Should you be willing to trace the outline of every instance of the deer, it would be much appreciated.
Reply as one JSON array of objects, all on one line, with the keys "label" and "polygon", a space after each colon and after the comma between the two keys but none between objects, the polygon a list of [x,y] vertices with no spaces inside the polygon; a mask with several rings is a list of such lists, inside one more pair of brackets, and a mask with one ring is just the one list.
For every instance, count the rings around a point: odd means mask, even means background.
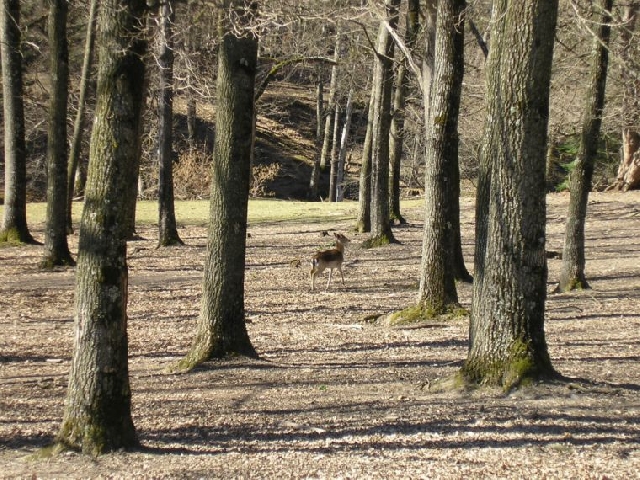
[{"label": "deer", "polygon": [[325,269],[329,268],[329,278],[326,288],[328,289],[331,282],[333,269],[337,269],[340,273],[343,286],[344,284],[344,278],[341,267],[344,259],[344,253],[345,245],[351,241],[344,235],[339,233],[334,233],[336,243],[335,248],[318,252],[312,257],[311,261],[312,267],[310,271],[311,285],[311,290],[315,290],[315,279],[318,274],[322,273]]}]

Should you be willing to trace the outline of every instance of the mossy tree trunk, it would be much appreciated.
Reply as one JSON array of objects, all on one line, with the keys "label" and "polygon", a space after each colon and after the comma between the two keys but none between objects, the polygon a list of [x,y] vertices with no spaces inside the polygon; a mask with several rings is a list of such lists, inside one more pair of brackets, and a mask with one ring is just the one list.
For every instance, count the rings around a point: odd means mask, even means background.
[{"label": "mossy tree trunk", "polygon": [[138,441],[131,415],[131,393],[128,371],[127,298],[128,292],[127,237],[127,217],[131,178],[140,152],[140,121],[144,98],[145,67],[143,62],[146,46],[141,29],[146,8],[146,0],[103,0],[100,11],[98,40],[99,54],[96,118],[91,139],[90,160],[85,203],[80,228],[78,263],[76,274],[75,342],[63,421],[58,437],[59,444],[94,455],[136,446]]},{"label": "mossy tree trunk", "polygon": [[159,211],[159,246],[172,246],[185,244],[178,235],[175,211],[173,179],[173,105],[174,91],[173,87],[174,49],[174,39],[173,26],[175,19],[174,3],[169,0],[165,0],[159,6],[159,23],[157,33],[157,46],[159,73],[158,116],[159,114],[158,137],[159,189],[158,195]]},{"label": "mossy tree trunk", "polygon": [[0,229],[0,242],[36,243],[28,229],[26,215],[26,149],[23,92],[20,16],[20,0],[2,0],[0,15],[0,44],[2,72],[4,116],[4,156],[5,180],[4,213],[2,225]]},{"label": "mossy tree trunk", "polygon": [[385,18],[380,24],[374,59],[373,90],[373,123],[371,180],[372,184],[371,219],[372,245],[385,244],[395,241],[390,225],[389,202],[389,137],[391,121],[391,102],[393,86],[393,61],[395,49],[394,41],[386,27],[396,29],[398,24],[400,0],[385,0]]},{"label": "mossy tree trunk", "polygon": [[542,2],[534,0],[499,0],[494,2],[491,35],[492,42],[487,65],[487,113],[482,148],[477,217],[475,274],[470,329],[470,347],[468,357],[461,371],[467,382],[498,385],[508,389],[528,380],[546,378],[555,374],[548,353],[544,329],[547,270],[545,251],[546,206],[545,201],[545,160],[549,105],[549,89],[554,37],[558,6],[557,0]]},{"label": "mossy tree trunk", "polygon": [[575,167],[570,176],[570,200],[566,224],[561,274],[558,290],[564,292],[579,288],[588,288],[585,270],[585,226],[588,198],[592,185],[592,176],[597,152],[605,98],[606,82],[608,67],[608,48],[611,29],[610,25],[613,0],[600,0],[597,5],[592,5],[594,22],[598,27],[593,47],[590,83],[587,91],[583,119],[580,148],[575,163]]},{"label": "mossy tree trunk", "polygon": [[452,236],[451,225],[447,217],[447,207],[448,203],[451,163],[458,163],[458,118],[464,66],[464,25],[462,17],[465,7],[465,0],[454,0],[445,2],[438,2],[433,87],[429,117],[425,119],[427,127],[426,167],[425,180],[425,223],[423,233],[422,258],[418,304],[431,314],[446,313],[458,300],[453,271],[451,267],[452,253],[450,246]]},{"label": "mossy tree trunk", "polygon": [[49,117],[47,151],[48,167],[47,184],[47,210],[45,230],[44,255],[41,264],[42,268],[51,268],[55,266],[75,264],[70,252],[67,240],[67,201],[68,197],[67,172],[68,156],[67,139],[67,117],[69,66],[69,53],[67,35],[67,22],[68,4],[67,0],[49,0],[50,7],[48,24],[50,55],[51,89],[49,103]]},{"label": "mossy tree trunk", "polygon": [[176,367],[181,370],[188,370],[209,359],[235,355],[257,356],[246,329],[244,299],[246,236],[250,170],[251,136],[254,107],[254,92],[257,58],[257,38],[248,30],[240,36],[235,32],[242,31],[244,24],[251,22],[254,15],[253,2],[240,2],[226,1],[226,7],[235,11],[239,24],[232,28],[227,24],[229,13],[221,15],[219,54],[218,60],[216,131],[214,150],[207,256],[205,261],[202,305],[194,341],[187,355]]}]

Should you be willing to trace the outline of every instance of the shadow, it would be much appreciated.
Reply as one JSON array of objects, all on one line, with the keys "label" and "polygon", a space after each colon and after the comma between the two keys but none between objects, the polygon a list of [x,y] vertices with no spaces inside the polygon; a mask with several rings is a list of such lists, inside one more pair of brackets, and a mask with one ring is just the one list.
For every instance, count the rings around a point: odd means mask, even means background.
[{"label": "shadow", "polygon": [[[140,440],[168,444],[179,443],[199,446],[197,450],[186,447],[182,452],[195,455],[221,453],[231,447],[239,454],[273,453],[282,451],[317,454],[336,452],[351,452],[366,456],[384,450],[420,451],[426,450],[485,448],[515,449],[558,445],[573,446],[594,446],[619,443],[634,446],[633,435],[634,427],[640,420],[639,415],[623,415],[621,419],[628,427],[621,427],[621,423],[612,426],[610,418],[592,412],[586,415],[573,415],[569,413],[542,413],[538,410],[527,412],[511,412],[499,407],[482,410],[486,423],[478,422],[474,415],[467,415],[465,420],[452,420],[449,416],[418,422],[388,419],[388,406],[373,401],[337,406],[320,418],[354,418],[343,422],[319,420],[317,424],[299,424],[294,420],[277,423],[257,432],[249,423],[233,426],[194,426],[144,432]],[[271,415],[287,418],[305,414],[305,410],[272,410],[252,413],[256,415]],[[374,425],[361,425],[357,419],[363,417],[381,419]],[[154,447],[153,452],[159,454],[173,453],[173,448]],[[495,428],[501,429],[501,439],[495,439]]]}]

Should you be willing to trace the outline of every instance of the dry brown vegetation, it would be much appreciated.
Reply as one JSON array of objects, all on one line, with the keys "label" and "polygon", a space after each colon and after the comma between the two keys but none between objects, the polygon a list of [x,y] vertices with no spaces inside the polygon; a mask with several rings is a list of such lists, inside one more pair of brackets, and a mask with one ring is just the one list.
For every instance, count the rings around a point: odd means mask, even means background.
[{"label": "dry brown vegetation", "polygon": [[[402,308],[414,302],[421,246],[422,210],[415,207],[404,212],[410,223],[394,231],[401,244],[367,251],[358,247],[364,237],[350,233],[353,222],[295,218],[288,221],[250,224],[247,265],[247,312],[249,333],[261,359],[212,362],[190,374],[176,375],[166,372],[188,349],[199,310],[206,232],[202,226],[186,226],[179,232],[187,247],[155,250],[157,231],[153,225],[138,228],[144,239],[130,244],[130,370],[133,392],[133,415],[142,446],[139,451],[113,453],[95,459],[71,452],[51,458],[32,457],[52,441],[60,425],[72,350],[73,320],[73,269],[46,273],[36,269],[41,252],[36,246],[0,249],[0,329],[0,476],[10,478],[563,478],[638,479],[640,424],[640,336],[640,242],[640,193],[623,194],[601,193],[591,195],[587,228],[587,274],[593,288],[571,294],[549,294],[546,332],[554,367],[571,379],[564,383],[537,386],[506,394],[494,391],[432,393],[429,383],[454,373],[467,355],[467,322],[465,318],[413,328],[392,328],[365,321],[365,317]],[[338,280],[329,290],[310,291],[306,258],[330,242],[323,230],[344,232],[353,239],[346,252],[344,289]],[[568,195],[549,195],[548,250],[561,251]],[[469,268],[473,265],[473,198],[463,198],[463,242]],[[561,260],[550,259],[549,291],[557,279]],[[458,285],[463,305],[470,306],[471,286]],[[42,225],[33,225],[33,233],[42,236]],[[72,236],[72,250],[77,249],[77,236]]]}]

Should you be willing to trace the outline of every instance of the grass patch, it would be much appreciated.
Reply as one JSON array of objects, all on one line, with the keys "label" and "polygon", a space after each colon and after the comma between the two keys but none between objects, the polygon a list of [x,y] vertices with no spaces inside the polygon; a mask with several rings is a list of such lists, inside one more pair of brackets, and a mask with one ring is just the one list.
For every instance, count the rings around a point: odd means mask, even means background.
[{"label": "grass patch", "polygon": [[[249,199],[248,219],[249,224],[263,224],[285,222],[313,223],[314,222],[355,220],[358,207],[357,202],[351,202],[347,201],[338,203],[320,202],[302,202],[265,198]],[[176,201],[175,205],[177,224],[182,225],[207,226],[209,217],[209,200],[195,200],[193,201]],[[136,225],[158,225],[158,205],[156,201],[145,201],[137,202],[136,219]],[[47,202],[27,203],[27,220],[29,225],[45,224],[46,216]],[[79,224],[82,212],[83,204],[79,202],[73,202],[73,222],[75,228]],[[3,214],[4,206],[0,205],[0,215]]]}]

